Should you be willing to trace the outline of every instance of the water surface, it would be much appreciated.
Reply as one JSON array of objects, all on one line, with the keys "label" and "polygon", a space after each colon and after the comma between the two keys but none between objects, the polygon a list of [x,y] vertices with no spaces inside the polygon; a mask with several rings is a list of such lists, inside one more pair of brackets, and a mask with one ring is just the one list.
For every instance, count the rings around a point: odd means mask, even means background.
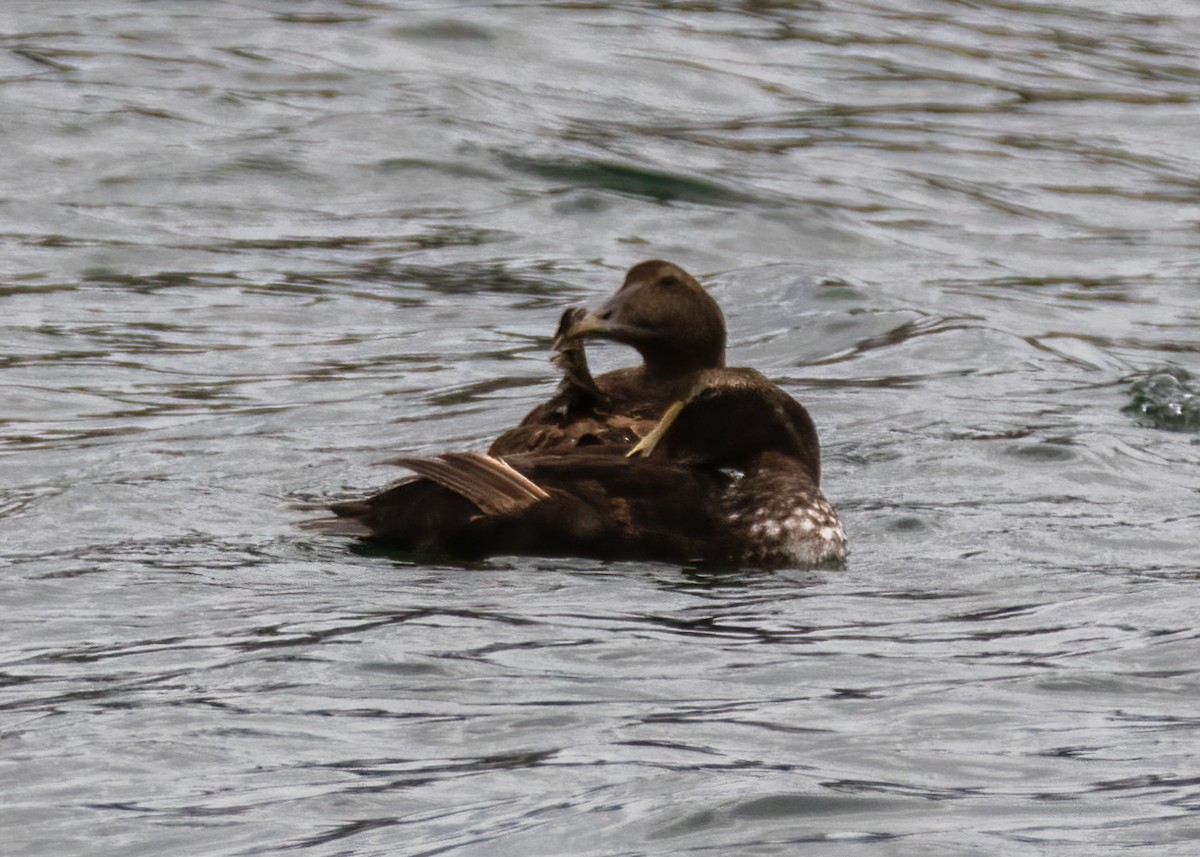
[{"label": "water surface", "polygon": [[[1200,13],[1190,3],[658,2],[449,5],[279,2],[10,4],[0,19],[0,250],[0,557],[5,621],[0,631],[1,840],[20,855],[522,855],[813,854],[881,855],[1194,853],[1200,832],[1198,434],[1126,411],[1137,379],[1198,371]],[[503,558],[478,569],[423,564],[361,551],[297,530],[295,505],[366,494],[399,475],[375,463],[390,454],[481,447],[554,389],[548,341],[563,307],[601,300],[634,262],[657,257],[679,262],[709,285],[730,319],[730,360],[771,374],[813,411],[825,444],[825,491],[841,510],[854,550],[845,570],[722,573],[663,565]],[[609,346],[595,362],[618,366],[632,355]]]}]

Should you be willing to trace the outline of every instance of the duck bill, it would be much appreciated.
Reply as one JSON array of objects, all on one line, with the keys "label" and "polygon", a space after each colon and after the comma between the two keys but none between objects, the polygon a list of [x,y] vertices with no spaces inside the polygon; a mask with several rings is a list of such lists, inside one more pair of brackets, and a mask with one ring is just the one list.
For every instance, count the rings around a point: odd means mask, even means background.
[{"label": "duck bill", "polygon": [[555,338],[554,347],[559,350],[578,346],[584,339],[599,338],[621,342],[627,339],[630,332],[627,326],[620,321],[623,296],[617,295],[595,310],[587,311],[580,308],[568,309],[563,315]]},{"label": "duck bill", "polygon": [[603,337],[610,332],[612,326],[596,312],[580,312],[560,328],[555,340],[555,347],[560,348],[578,343],[582,339],[597,337]]},{"label": "duck bill", "polygon": [[604,311],[586,312],[576,309],[569,317],[566,313],[554,340],[554,350],[562,351],[580,347],[583,341],[590,338],[618,338],[620,328],[599,314]]}]

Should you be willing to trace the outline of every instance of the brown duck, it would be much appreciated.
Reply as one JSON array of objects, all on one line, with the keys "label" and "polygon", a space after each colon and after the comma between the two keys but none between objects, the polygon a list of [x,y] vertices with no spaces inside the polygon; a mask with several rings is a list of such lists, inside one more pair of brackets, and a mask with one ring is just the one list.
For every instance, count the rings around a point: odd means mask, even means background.
[{"label": "brown duck", "polygon": [[675,401],[664,406],[662,417],[627,454],[619,445],[587,445],[497,456],[466,452],[427,457],[400,457],[389,461],[417,474],[368,499],[332,505],[336,517],[310,522],[307,526],[329,534],[354,536],[408,553],[444,555],[469,560],[498,555],[575,556],[765,566],[810,566],[844,557],[848,545],[836,512],[820,492],[820,451],[816,430],[805,408],[753,369],[720,369],[692,371]]}]

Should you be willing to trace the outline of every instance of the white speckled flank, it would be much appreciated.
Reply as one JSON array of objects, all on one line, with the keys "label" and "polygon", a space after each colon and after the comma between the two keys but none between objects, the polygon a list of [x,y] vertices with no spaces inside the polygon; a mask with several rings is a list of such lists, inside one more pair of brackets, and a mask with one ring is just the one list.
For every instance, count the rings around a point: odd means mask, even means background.
[{"label": "white speckled flank", "polygon": [[745,560],[783,565],[815,565],[846,556],[848,544],[843,528],[832,505],[814,487],[794,493],[753,498],[744,495],[735,488],[727,497],[727,503],[737,511],[731,510],[728,516],[731,525],[743,532],[749,545]]}]

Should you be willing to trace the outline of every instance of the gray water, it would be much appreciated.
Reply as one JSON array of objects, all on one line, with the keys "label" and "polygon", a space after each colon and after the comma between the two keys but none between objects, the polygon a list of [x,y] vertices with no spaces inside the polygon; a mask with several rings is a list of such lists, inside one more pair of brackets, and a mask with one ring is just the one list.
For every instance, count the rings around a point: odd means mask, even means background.
[{"label": "gray water", "polygon": [[[213,2],[6,2],[0,12],[0,604],[0,853],[19,855],[963,855],[1195,855],[1200,847],[1199,437],[1127,413],[1132,380],[1163,369],[1200,373],[1200,7],[1189,1],[617,2],[600,3]],[[501,558],[480,568],[416,564],[298,531],[296,505],[366,495],[400,474],[376,463],[389,455],[481,447],[554,389],[548,342],[562,308],[603,299],[633,263],[658,256],[684,265],[712,288],[731,322],[730,360],[775,376],[815,414],[825,447],[825,492],[841,511],[853,548],[845,570],[721,573],[663,565]],[[601,369],[634,359],[615,345],[597,351]]]}]

